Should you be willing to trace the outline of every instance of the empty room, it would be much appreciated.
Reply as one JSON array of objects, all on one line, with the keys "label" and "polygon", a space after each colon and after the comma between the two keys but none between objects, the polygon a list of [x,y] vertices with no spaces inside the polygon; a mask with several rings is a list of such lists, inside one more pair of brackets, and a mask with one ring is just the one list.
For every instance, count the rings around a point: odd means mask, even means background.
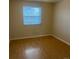
[{"label": "empty room", "polygon": [[70,0],[9,0],[9,32],[10,30],[9,35],[10,40],[9,49],[9,58],[12,59],[70,59]]}]

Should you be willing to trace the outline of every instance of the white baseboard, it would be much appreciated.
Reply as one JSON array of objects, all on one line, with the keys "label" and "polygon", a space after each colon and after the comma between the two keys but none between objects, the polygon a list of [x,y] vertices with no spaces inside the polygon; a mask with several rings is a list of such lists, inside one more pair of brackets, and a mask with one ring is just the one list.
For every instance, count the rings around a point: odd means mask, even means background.
[{"label": "white baseboard", "polygon": [[43,34],[45,35],[40,35],[30,36],[20,37],[14,38],[10,38],[10,40],[18,40],[26,38],[34,38],[46,36],[50,36],[52,34]]},{"label": "white baseboard", "polygon": [[26,38],[34,38],[46,36],[50,36],[54,37],[62,42],[63,42],[68,45],[70,45],[70,43],[56,36],[52,34],[43,34],[45,35],[41,35],[31,36],[26,37],[28,36],[23,37],[13,38],[9,39],[12,40],[18,40]]},{"label": "white baseboard", "polygon": [[63,39],[62,39],[59,37],[55,35],[51,34],[51,36],[52,36],[64,43],[70,46],[70,43],[66,41]]}]

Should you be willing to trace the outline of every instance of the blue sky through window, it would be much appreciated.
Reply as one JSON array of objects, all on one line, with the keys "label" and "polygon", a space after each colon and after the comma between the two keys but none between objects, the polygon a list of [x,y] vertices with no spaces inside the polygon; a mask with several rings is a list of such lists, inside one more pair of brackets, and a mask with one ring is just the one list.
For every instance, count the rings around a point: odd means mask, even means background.
[{"label": "blue sky through window", "polygon": [[29,25],[36,24],[40,24],[41,22],[41,8],[39,7],[34,7],[24,6],[23,9],[23,19],[24,25]]}]

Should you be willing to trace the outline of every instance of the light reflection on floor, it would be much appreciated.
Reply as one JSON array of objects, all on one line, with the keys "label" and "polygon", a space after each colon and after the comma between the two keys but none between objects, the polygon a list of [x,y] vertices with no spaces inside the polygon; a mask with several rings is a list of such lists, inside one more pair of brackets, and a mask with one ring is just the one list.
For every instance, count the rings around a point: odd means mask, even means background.
[{"label": "light reflection on floor", "polygon": [[39,48],[28,48],[30,49],[26,49],[25,53],[26,55],[26,59],[38,59],[39,58],[40,50]]}]

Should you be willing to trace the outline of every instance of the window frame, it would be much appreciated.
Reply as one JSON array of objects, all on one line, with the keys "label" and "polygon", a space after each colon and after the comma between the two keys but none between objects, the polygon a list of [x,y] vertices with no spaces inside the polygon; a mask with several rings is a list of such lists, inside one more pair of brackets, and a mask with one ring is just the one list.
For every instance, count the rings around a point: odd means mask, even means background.
[{"label": "window frame", "polygon": [[[39,15],[35,16],[25,16],[22,12],[23,16],[23,24],[26,25],[39,25],[43,22],[41,22],[42,18],[42,8],[38,6],[23,6],[23,9],[25,7],[36,8],[40,8],[40,15],[38,16]],[[40,17],[40,22],[36,24],[30,23],[32,24],[25,24],[24,21],[24,17]],[[24,10],[23,11],[24,13]]]}]

